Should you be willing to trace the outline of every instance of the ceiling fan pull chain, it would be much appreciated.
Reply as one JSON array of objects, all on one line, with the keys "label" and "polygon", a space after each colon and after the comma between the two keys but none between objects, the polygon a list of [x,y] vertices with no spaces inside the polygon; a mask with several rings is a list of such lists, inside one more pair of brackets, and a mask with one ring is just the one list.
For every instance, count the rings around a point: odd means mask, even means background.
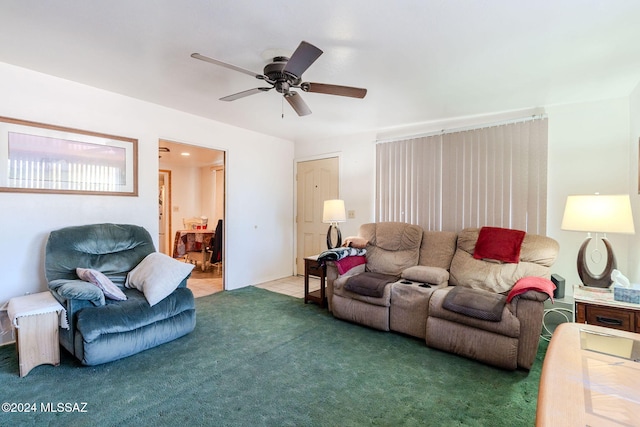
[{"label": "ceiling fan pull chain", "polygon": [[284,97],[285,96],[281,97],[281,119],[284,119]]}]

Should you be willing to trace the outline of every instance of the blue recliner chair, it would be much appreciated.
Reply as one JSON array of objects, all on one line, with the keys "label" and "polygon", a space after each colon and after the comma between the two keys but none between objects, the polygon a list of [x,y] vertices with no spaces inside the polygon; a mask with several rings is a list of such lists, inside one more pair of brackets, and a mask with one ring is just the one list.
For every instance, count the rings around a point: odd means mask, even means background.
[{"label": "blue recliner chair", "polygon": [[[107,224],[95,224],[64,228],[51,232],[46,245],[45,258],[45,273],[50,291],[67,311],[69,329],[59,329],[60,344],[85,365],[95,365],[123,358],[173,340],[189,333],[194,329],[196,318],[194,296],[186,286],[187,277],[169,296],[151,306],[141,291],[124,287],[127,274],[147,256],[155,251],[151,236],[144,228],[133,225]],[[95,269],[103,273],[125,293],[127,300],[119,301],[105,298],[101,289],[77,278],[76,267]]]}]

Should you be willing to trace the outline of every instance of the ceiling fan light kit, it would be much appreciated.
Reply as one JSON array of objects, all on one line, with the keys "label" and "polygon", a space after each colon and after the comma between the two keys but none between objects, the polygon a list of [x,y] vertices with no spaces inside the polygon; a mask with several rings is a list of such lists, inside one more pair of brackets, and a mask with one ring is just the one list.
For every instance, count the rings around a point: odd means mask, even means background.
[{"label": "ceiling fan light kit", "polygon": [[291,89],[298,89],[307,92],[358,98],[364,98],[368,90],[362,88],[310,82],[302,82],[302,74],[316,61],[323,51],[303,40],[290,58],[283,56],[274,57],[272,62],[265,66],[262,74],[253,72],[237,66],[202,55],[194,52],[191,57],[249,75],[257,79],[267,82],[272,87],[257,87],[220,98],[223,101],[232,101],[262,92],[266,92],[274,89],[283,96],[299,116],[305,116],[311,114],[311,110],[299,94]]}]

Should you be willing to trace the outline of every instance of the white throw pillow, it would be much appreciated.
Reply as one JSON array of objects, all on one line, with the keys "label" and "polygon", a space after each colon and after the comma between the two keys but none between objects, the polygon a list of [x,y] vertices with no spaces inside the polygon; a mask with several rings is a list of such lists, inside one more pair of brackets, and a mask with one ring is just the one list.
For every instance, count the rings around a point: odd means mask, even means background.
[{"label": "white throw pillow", "polygon": [[190,273],[194,267],[193,265],[178,261],[164,254],[158,252],[154,252],[145,257],[134,269],[129,272],[125,283],[125,287],[137,289],[142,292],[151,306],[153,306],[173,292],[179,285]]}]

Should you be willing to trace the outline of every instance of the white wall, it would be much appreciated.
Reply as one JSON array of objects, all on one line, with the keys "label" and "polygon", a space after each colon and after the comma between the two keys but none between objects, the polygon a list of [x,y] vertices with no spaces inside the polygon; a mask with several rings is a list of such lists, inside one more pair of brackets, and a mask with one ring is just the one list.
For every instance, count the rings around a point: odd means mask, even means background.
[{"label": "white wall", "polygon": [[224,218],[224,201],[225,187],[224,176],[225,174],[224,169],[216,169],[214,177],[215,194],[214,201],[214,213],[212,227],[216,227],[219,220]]},{"label": "white wall", "polygon": [[163,167],[164,170],[171,170],[171,229],[173,232],[183,229],[183,218],[199,217],[205,215],[202,210],[201,187],[201,176],[199,168],[189,167],[183,167],[172,165],[168,168]]},{"label": "white wall", "polygon": [[[614,194],[627,193],[629,186],[629,98],[621,98],[587,103],[557,106],[455,119],[377,132],[379,138],[391,138],[470,126],[477,126],[526,116],[536,113],[546,112],[549,118],[549,142],[548,209],[547,234],[561,244],[559,257],[552,271],[564,277],[568,288],[579,282],[576,267],[577,252],[586,235],[577,232],[561,231],[560,227],[566,196],[570,194],[588,194],[596,192]],[[299,159],[337,152],[341,155],[341,193],[347,209],[355,208],[357,212],[356,220],[348,220],[342,230],[348,230],[347,235],[357,233],[359,224],[374,220],[375,152],[376,132],[324,140],[323,142],[296,144],[295,158]],[[630,267],[628,260],[630,237],[618,235],[609,235],[621,271],[626,272]],[[640,111],[640,90],[637,90],[636,108]],[[638,119],[636,137],[640,134],[640,119]],[[592,270],[597,274],[600,270],[595,265]],[[572,295],[571,289],[567,289],[565,294]]]},{"label": "white wall", "polygon": [[200,176],[200,187],[199,191],[200,209],[201,214],[197,216],[204,216],[208,218],[208,228],[215,228],[215,199],[216,195],[215,176],[215,172],[210,167],[206,166],[199,168]]},{"label": "white wall", "polygon": [[0,269],[3,279],[0,288],[0,305],[12,297],[31,292],[46,290],[43,264],[45,240],[51,230],[67,226],[101,222],[134,223],[146,227],[157,242],[158,236],[157,206],[158,140],[163,138],[227,151],[228,178],[226,277],[225,284],[229,290],[289,275],[292,271],[292,253],[293,193],[291,184],[293,173],[293,143],[169,109],[163,107],[6,64],[0,63],[0,115],[21,119],[134,138],[139,140],[139,197],[125,197],[0,193]]},{"label": "white wall", "polygon": [[[571,286],[580,283],[576,265],[578,249],[585,238],[586,233],[560,230],[566,197],[575,194],[627,194],[629,186],[629,101],[627,97],[586,103],[547,107],[549,118],[549,161],[548,184],[548,235],[559,241],[561,248],[559,257],[553,270],[566,278],[567,294],[572,294]],[[617,261],[618,269],[627,274],[629,266],[628,252],[631,236],[610,234],[608,238],[612,245]],[[606,251],[601,243],[599,248],[605,256],[600,264],[590,267],[594,273],[602,272],[606,259]]]},{"label": "white wall", "polygon": [[629,190],[634,218],[636,234],[629,238],[630,242],[628,258],[629,260],[627,268],[628,275],[630,280],[635,283],[640,283],[640,248],[640,224],[639,167],[640,155],[639,151],[640,127],[640,83],[631,94],[629,98],[630,113],[629,152]]}]

